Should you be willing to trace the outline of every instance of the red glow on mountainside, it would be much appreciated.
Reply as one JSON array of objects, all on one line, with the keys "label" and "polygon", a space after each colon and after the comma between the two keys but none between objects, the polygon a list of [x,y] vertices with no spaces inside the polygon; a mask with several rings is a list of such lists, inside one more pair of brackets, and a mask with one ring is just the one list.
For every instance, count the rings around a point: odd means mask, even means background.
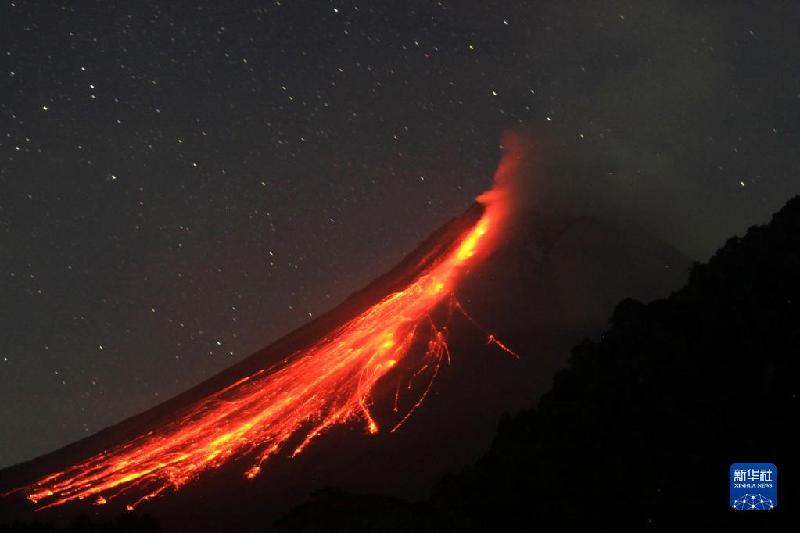
[{"label": "red glow on mountainside", "polygon": [[[30,500],[46,508],[86,498],[99,506],[125,493],[131,498],[125,505],[128,510],[168,489],[178,489],[209,469],[217,468],[234,457],[250,457],[253,466],[243,473],[248,479],[259,475],[265,462],[291,442],[298,442],[288,453],[293,456],[302,452],[313,439],[332,426],[362,418],[371,434],[381,429],[370,411],[374,386],[406,357],[413,342],[419,335],[430,334],[425,353],[414,375],[423,375],[429,380],[422,394],[408,412],[389,428],[395,432],[424,401],[444,360],[449,361],[446,326],[437,326],[430,315],[439,304],[450,302],[449,311],[456,309],[472,320],[454,297],[455,287],[468,269],[490,250],[500,234],[509,203],[509,194],[502,185],[514,164],[513,153],[505,157],[497,171],[495,188],[478,198],[485,208],[479,219],[400,290],[393,292],[313,345],[288,356],[278,368],[260,370],[204,398],[184,412],[156,429],[61,471],[55,472],[22,489]],[[515,353],[487,332],[488,341],[516,357]]]}]

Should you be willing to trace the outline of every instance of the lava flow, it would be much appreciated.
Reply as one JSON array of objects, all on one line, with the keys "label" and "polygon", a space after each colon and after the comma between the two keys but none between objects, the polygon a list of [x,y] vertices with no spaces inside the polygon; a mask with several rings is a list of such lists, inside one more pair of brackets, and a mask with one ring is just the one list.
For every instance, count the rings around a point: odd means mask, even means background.
[{"label": "lava flow", "polygon": [[[391,293],[311,346],[288,356],[278,368],[260,370],[200,400],[183,413],[154,430],[45,477],[22,489],[29,500],[46,508],[85,498],[98,505],[126,493],[128,510],[168,489],[178,489],[204,472],[237,457],[249,458],[253,465],[243,473],[248,479],[258,475],[265,461],[291,443],[294,448],[286,451],[292,456],[301,452],[312,439],[331,426],[362,418],[371,434],[380,429],[369,408],[375,384],[407,356],[415,337],[430,332],[427,349],[417,370],[431,380],[419,400],[389,429],[396,430],[423,401],[444,357],[449,358],[446,328],[436,325],[430,315],[438,305],[449,300],[452,308],[468,315],[454,299],[454,289],[468,268],[489,251],[500,231],[507,209],[507,193],[497,187],[477,199],[485,207],[477,221],[434,257],[426,259],[426,265],[404,288]],[[498,184],[514,163],[507,153],[496,175]],[[489,334],[487,341],[514,355],[506,346]]]}]

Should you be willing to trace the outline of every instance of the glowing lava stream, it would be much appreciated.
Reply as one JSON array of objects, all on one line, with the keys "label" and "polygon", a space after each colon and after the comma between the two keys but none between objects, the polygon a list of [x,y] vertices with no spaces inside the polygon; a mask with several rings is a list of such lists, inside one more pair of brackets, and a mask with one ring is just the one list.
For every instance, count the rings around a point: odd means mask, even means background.
[{"label": "glowing lava stream", "polygon": [[[449,357],[446,341],[446,330],[435,325],[429,316],[436,306],[450,297],[466,268],[487,252],[498,233],[506,212],[507,193],[496,188],[477,199],[485,205],[481,217],[401,290],[390,294],[310,347],[289,356],[283,365],[273,370],[260,370],[199,401],[183,414],[152,431],[24,487],[28,499],[44,508],[89,498],[98,505],[131,490],[139,497],[127,505],[128,510],[170,488],[177,489],[207,470],[218,467],[233,457],[253,457],[253,466],[244,473],[247,478],[257,476],[263,463],[296,434],[300,437],[292,455],[300,453],[313,438],[329,427],[358,418],[364,419],[371,434],[379,429],[369,410],[370,396],[375,384],[406,356],[418,331],[429,329],[431,333],[420,371],[428,374],[430,382],[416,404],[392,429],[397,429],[419,405],[427,394],[444,356]],[[511,162],[508,153],[498,169],[498,182]],[[490,334],[488,341],[513,354]],[[458,303],[453,307],[466,314]]]}]

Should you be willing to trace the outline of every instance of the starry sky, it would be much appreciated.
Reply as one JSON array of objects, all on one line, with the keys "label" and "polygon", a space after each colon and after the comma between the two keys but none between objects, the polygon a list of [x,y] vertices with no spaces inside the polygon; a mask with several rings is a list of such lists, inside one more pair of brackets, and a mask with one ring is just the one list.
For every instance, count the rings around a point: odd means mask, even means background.
[{"label": "starry sky", "polygon": [[0,428],[0,467],[31,458],[148,408],[216,373],[332,306],[388,268],[490,184],[502,131],[511,128],[530,133],[546,147],[528,199],[534,207],[624,218],[695,258],[704,259],[728,236],[762,221],[800,190],[798,144],[800,137],[800,10],[795,2],[691,1],[524,2],[474,1],[309,1],[85,2],[4,0],[0,6]]}]

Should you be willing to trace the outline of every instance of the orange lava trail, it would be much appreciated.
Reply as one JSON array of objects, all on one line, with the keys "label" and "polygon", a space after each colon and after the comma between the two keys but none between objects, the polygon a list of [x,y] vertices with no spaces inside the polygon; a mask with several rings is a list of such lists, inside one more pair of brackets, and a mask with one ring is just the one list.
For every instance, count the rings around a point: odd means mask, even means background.
[{"label": "orange lava trail", "polygon": [[[429,319],[430,313],[441,303],[452,296],[458,282],[477,257],[488,252],[499,231],[507,209],[492,190],[480,198],[485,207],[482,217],[402,289],[389,295],[309,348],[291,355],[283,366],[273,370],[256,372],[201,400],[186,412],[150,432],[22,488],[29,500],[46,508],[85,498],[99,505],[126,493],[131,497],[125,508],[130,509],[168,489],[178,489],[207,470],[218,467],[234,457],[250,457],[254,464],[244,474],[248,479],[258,475],[263,464],[294,436],[300,443],[289,455],[297,455],[317,436],[332,426],[358,419],[366,421],[368,432],[375,433],[380,429],[370,412],[371,394],[377,382],[407,355],[416,335],[429,321],[432,332],[423,361],[428,367],[429,381],[422,396],[391,430],[399,428],[426,398],[444,357],[449,359],[445,327],[439,328]],[[488,339],[507,352],[516,355],[491,335]]]},{"label": "orange lava trail", "polygon": [[511,349],[501,341],[492,333],[487,333],[485,329],[473,318],[455,298],[453,298],[453,306],[468,320],[487,335],[487,344],[492,344],[496,346],[501,350],[515,358],[518,359],[520,358],[519,354]]}]

